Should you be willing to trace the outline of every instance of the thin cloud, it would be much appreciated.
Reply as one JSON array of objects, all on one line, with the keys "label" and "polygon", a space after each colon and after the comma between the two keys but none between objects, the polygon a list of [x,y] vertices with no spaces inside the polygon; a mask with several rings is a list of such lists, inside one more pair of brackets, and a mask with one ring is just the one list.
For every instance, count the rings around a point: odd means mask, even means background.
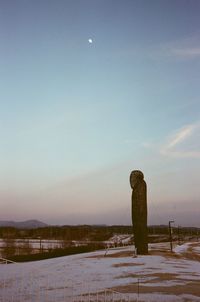
[{"label": "thin cloud", "polygon": [[162,44],[159,51],[160,53],[160,55],[170,57],[178,58],[183,59],[194,59],[200,57],[200,37],[198,33],[197,35],[191,36],[184,39],[181,39],[164,44]]},{"label": "thin cloud", "polygon": [[200,47],[195,47],[191,48],[177,48],[171,49],[171,54],[175,55],[176,56],[184,58],[195,58],[200,56]]},{"label": "thin cloud", "polygon": [[167,148],[170,149],[186,139],[187,137],[191,135],[195,128],[195,125],[189,125],[185,127],[180,130],[173,136],[168,144]]},{"label": "thin cloud", "polygon": [[[200,158],[200,150],[188,150],[187,146],[187,142],[189,146],[188,140],[196,141],[196,135],[200,130],[200,124],[190,124],[192,125],[187,125],[174,133],[176,134],[171,135],[166,143],[161,147],[160,152],[162,155],[176,157],[199,158]],[[196,147],[198,149],[199,149],[197,145]]]}]

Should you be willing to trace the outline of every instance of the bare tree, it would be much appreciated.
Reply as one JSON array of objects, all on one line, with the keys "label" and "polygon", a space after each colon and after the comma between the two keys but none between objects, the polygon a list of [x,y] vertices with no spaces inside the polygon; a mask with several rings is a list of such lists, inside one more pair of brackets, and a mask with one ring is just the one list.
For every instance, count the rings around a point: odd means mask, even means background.
[{"label": "bare tree", "polygon": [[31,254],[33,251],[33,247],[30,243],[29,239],[22,239],[21,242],[20,246],[21,252],[21,254],[25,254],[23,255],[28,254],[28,255]]},{"label": "bare tree", "polygon": [[7,258],[8,259],[16,254],[16,240],[12,238],[4,238],[3,241],[3,248],[1,253],[3,257],[3,258]]}]

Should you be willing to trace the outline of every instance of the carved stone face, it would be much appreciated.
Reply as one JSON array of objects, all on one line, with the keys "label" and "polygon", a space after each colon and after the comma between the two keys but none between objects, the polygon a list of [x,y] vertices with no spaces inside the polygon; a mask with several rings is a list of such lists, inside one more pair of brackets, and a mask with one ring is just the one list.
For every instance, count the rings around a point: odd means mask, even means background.
[{"label": "carved stone face", "polygon": [[131,172],[130,177],[130,183],[132,190],[136,185],[136,184],[144,179],[144,177],[143,173],[139,170],[135,170]]}]

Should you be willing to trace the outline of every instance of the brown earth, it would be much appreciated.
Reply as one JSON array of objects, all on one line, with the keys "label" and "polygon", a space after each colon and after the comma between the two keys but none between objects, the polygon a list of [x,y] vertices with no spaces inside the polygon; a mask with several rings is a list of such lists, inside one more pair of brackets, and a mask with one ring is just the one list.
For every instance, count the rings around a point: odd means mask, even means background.
[{"label": "brown earth", "polygon": [[[157,293],[178,295],[185,294],[189,294],[194,295],[198,297],[200,297],[200,280],[199,282],[195,281],[194,282],[190,281],[185,285],[176,285],[168,287],[169,286],[151,286],[139,285],[139,293]],[[118,292],[123,293],[138,293],[138,284],[129,284],[129,285],[114,287],[111,289]]]},{"label": "brown earth", "polygon": [[[143,280],[142,278],[139,284],[137,280],[137,275],[128,273],[122,274],[116,278],[133,278],[137,281],[131,283],[127,285],[119,286],[111,288],[113,290],[122,293],[126,294],[133,293],[142,293],[146,294],[147,293],[161,293],[164,295],[180,295],[184,294],[193,295],[198,299],[194,301],[200,301],[200,281],[198,278],[196,280],[190,279],[186,279],[182,278],[178,273],[160,273],[154,272],[156,268],[147,268],[150,272],[145,275]],[[180,254],[172,253],[167,249],[161,248],[154,248],[150,250],[149,255],[161,256],[168,260],[174,260],[173,266],[177,268],[185,268],[179,263],[176,264],[176,259],[183,259],[195,261],[200,261],[200,256],[194,249],[195,247],[199,247],[199,243],[191,243],[186,252]],[[91,258],[109,258],[134,257],[133,251],[120,251],[113,253],[109,253],[109,249],[106,253],[98,256],[94,256]],[[123,263],[113,264],[113,267],[124,267],[141,265],[141,266],[145,263],[131,263],[121,262]],[[157,285],[154,283],[162,282],[164,283],[165,281],[180,282],[180,286],[179,284],[168,286]],[[145,276],[147,278],[153,278],[150,280],[145,280]],[[185,302],[190,300],[184,299]],[[195,274],[192,275],[194,278]],[[150,282],[152,286],[149,285]]]}]

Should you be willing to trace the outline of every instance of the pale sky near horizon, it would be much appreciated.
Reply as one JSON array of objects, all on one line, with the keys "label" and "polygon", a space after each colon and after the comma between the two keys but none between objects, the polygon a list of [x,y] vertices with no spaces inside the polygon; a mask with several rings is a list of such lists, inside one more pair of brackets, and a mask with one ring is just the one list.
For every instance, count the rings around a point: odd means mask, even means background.
[{"label": "pale sky near horizon", "polygon": [[83,0],[0,0],[0,220],[14,220],[39,219],[47,223],[60,224],[131,224],[131,191],[128,179],[132,170],[139,169],[143,171],[148,187],[148,200],[149,224],[167,224],[169,220],[174,220],[177,225],[186,225],[200,226],[200,47],[200,2],[181,0]]}]

